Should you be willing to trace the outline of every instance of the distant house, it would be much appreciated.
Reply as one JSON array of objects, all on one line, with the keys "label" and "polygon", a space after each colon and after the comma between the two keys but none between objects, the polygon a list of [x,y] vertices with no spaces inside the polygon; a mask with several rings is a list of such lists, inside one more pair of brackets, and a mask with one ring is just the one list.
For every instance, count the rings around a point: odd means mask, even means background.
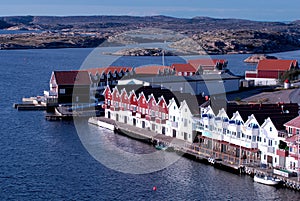
[{"label": "distant house", "polygon": [[175,73],[171,67],[169,66],[141,66],[143,67],[138,67],[134,69],[135,74],[140,75],[138,76],[143,76],[143,75],[147,76],[156,75],[174,75]]},{"label": "distant house", "polygon": [[197,69],[194,68],[191,64],[187,63],[188,64],[172,64],[171,68],[177,73],[174,73],[178,76],[192,76],[196,74]]},{"label": "distant house", "polygon": [[240,81],[240,77],[233,76],[227,73],[220,74],[212,74],[189,76],[159,76],[145,77],[141,77],[134,79],[127,79],[125,78],[119,81],[119,85],[130,85],[141,84],[145,86],[151,86],[149,85],[157,86],[161,86],[167,88],[172,91],[179,91],[183,93],[190,93],[194,95],[204,94],[207,95],[212,95],[226,93],[240,90],[239,89]]},{"label": "distant house", "polygon": [[112,66],[108,66],[110,67],[96,68],[86,69],[90,75],[92,83],[92,87],[95,88],[104,88],[107,84],[110,85],[116,85],[118,80],[119,80],[133,70],[133,68],[131,67],[124,67]]},{"label": "distant house", "polygon": [[282,60],[264,59],[266,60],[262,60],[258,63],[256,71],[246,71],[245,75],[245,79],[248,80],[253,80],[255,81],[255,85],[274,85],[278,84],[278,81],[285,72],[295,69],[299,68],[297,60]]},{"label": "distant house", "polygon": [[192,65],[196,70],[209,71],[222,70],[227,67],[228,62],[226,61],[228,60],[216,59],[196,59],[192,60],[188,60],[188,63]]},{"label": "distant house", "polygon": [[91,82],[90,77],[87,71],[54,71],[51,76],[50,83],[50,95],[55,98],[56,98],[57,102],[57,104],[63,104],[82,103],[86,103],[90,102],[90,88]]}]

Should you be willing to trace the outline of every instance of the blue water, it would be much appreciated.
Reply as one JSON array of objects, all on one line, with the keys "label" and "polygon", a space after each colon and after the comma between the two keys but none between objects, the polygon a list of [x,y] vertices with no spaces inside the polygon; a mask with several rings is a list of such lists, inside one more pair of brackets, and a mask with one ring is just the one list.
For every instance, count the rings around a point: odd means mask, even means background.
[{"label": "blue water", "polygon": [[[26,97],[41,94],[44,89],[48,89],[49,78],[53,70],[63,70],[78,69],[92,49],[55,49],[51,50],[24,50],[0,51],[0,109],[0,196],[0,200],[300,200],[300,193],[285,189],[279,189],[254,183],[249,177],[235,175],[183,158],[164,169],[153,173],[139,175],[122,173],[109,168],[100,163],[92,157],[82,144],[75,128],[73,122],[49,122],[44,119],[44,112],[35,111],[19,112],[12,108],[12,103],[20,101],[22,97]],[[151,146],[89,125],[84,121],[80,122],[99,138],[91,139],[93,143],[98,144],[97,139],[107,140],[126,151],[136,153],[156,151]],[[245,57],[245,55],[233,55],[225,57],[230,61]],[[298,55],[300,52],[282,53],[281,56]],[[236,65],[232,64],[237,69],[245,68]],[[153,192],[152,187],[157,185],[157,190]]]}]

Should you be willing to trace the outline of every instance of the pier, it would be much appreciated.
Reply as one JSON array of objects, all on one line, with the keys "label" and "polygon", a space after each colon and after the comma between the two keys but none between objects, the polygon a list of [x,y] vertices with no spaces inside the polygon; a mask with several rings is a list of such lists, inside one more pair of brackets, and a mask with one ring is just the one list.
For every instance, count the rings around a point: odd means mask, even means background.
[{"label": "pier", "polygon": [[15,103],[14,105],[13,103],[13,108],[17,109],[18,110],[28,110],[26,111],[31,110],[46,110],[47,108],[47,106],[42,104],[33,104],[23,103],[19,104]]},{"label": "pier", "polygon": [[208,164],[210,164],[208,160],[210,157],[215,156],[220,160],[216,160],[213,165],[217,168],[225,170],[234,173],[239,174],[243,171],[244,167],[234,163],[227,160],[234,158],[225,153],[222,154],[216,151],[212,154],[212,150],[205,148],[195,144],[192,144],[183,140],[175,138],[161,134],[145,129],[114,121],[114,120],[103,117],[93,117],[89,119],[89,123],[94,125],[103,127],[108,129],[113,130],[118,133],[134,139],[155,145],[158,143],[160,143],[166,146],[170,149],[175,151],[176,153],[181,154],[185,157],[190,159]]},{"label": "pier", "polygon": [[[227,153],[220,152],[216,150],[206,148],[197,143],[190,143],[179,139],[164,135],[145,129],[114,121],[114,120],[103,117],[89,117],[89,123],[94,125],[103,127],[114,131],[119,134],[124,135],[131,138],[151,144],[156,145],[157,143],[161,143],[168,147],[168,149],[182,155],[187,158],[203,163],[212,165],[216,168],[237,174],[244,174],[248,175],[252,177],[256,174],[267,175],[281,180],[281,185],[284,187],[295,190],[300,191],[300,182],[297,177],[290,176],[277,173],[276,169],[270,168],[262,168],[255,164],[243,163],[243,160],[238,157],[235,157]],[[216,159],[213,163],[210,160],[211,156]]]}]

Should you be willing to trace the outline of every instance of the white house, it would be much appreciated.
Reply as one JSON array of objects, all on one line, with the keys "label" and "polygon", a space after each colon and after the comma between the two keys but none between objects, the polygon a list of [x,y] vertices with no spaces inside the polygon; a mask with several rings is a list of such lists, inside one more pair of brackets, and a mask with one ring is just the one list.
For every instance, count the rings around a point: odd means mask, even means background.
[{"label": "white house", "polygon": [[261,126],[260,133],[258,140],[258,147],[261,152],[261,162],[264,164],[268,164],[274,166],[272,167],[280,166],[284,166],[285,161],[282,159],[279,160],[279,156],[276,153],[278,148],[279,142],[279,140],[284,140],[284,138],[278,135],[278,131],[270,118],[267,118]]}]

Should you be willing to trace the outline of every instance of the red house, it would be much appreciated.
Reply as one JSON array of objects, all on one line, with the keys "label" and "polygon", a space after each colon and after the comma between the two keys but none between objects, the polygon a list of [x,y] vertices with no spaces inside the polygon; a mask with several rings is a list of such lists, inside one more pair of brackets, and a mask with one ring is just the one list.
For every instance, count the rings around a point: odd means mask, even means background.
[{"label": "red house", "polygon": [[53,71],[50,80],[50,95],[55,97],[57,100],[57,104],[62,104],[83,103],[89,103],[90,101],[90,89],[91,81],[89,75],[87,71]]},{"label": "red house", "polygon": [[110,109],[112,98],[111,91],[109,87],[107,86],[104,91],[103,93],[105,100],[103,107],[105,109]]},{"label": "red house", "polygon": [[151,95],[148,101],[148,111],[146,116],[146,120],[153,121],[155,121],[155,113],[157,110],[157,104],[155,99],[153,95]]},{"label": "red house", "polygon": [[175,71],[177,76],[191,76],[196,74],[197,69],[194,68],[191,64],[187,63],[188,64],[172,64],[171,68]]},{"label": "red house", "polygon": [[139,95],[138,102],[138,110],[137,108],[138,113],[138,117],[143,118],[145,118],[146,113],[147,115],[146,111],[148,110],[148,103],[145,96],[143,92]]},{"label": "red house", "polygon": [[278,81],[285,72],[295,69],[299,69],[297,60],[280,60],[266,59],[264,60],[260,60],[257,66],[257,67],[256,71],[246,71],[245,75],[245,79],[248,80],[255,80],[255,84],[258,85],[274,85],[278,83]]},{"label": "red house", "polygon": [[168,119],[168,109],[167,104],[163,96],[162,95],[159,99],[158,104],[157,102],[156,113],[156,123],[163,124],[165,124],[167,119]]},{"label": "red house", "polygon": [[225,68],[226,68],[227,64],[228,64],[227,60],[219,59],[196,59],[192,60],[188,60],[189,65],[190,63],[197,71],[200,67],[205,71],[221,70]]},{"label": "red house", "polygon": [[120,106],[121,98],[119,92],[117,88],[114,88],[112,94],[111,93],[112,97],[111,105],[110,109],[113,111],[118,111],[120,110]]},{"label": "red house", "polygon": [[133,90],[132,92],[131,90],[129,97],[130,109],[132,113],[132,116],[135,116],[137,111],[138,103],[136,95]]},{"label": "red house", "polygon": [[130,108],[130,103],[128,95],[125,89],[124,88],[121,92],[120,99],[121,99],[121,103],[120,108],[122,111],[129,110]]}]

